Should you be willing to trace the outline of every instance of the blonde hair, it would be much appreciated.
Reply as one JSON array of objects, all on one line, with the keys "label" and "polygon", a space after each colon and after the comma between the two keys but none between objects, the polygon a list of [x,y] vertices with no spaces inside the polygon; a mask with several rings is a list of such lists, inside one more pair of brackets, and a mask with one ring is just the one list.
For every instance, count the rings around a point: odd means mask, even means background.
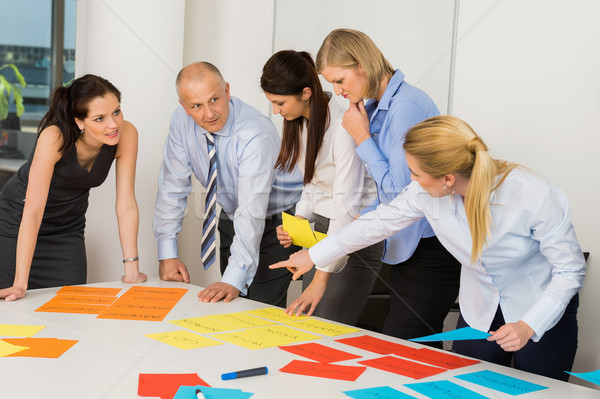
[{"label": "blonde hair", "polygon": [[357,68],[360,64],[366,75],[368,84],[362,96],[365,98],[374,98],[379,89],[382,78],[387,75],[391,77],[395,72],[392,66],[372,40],[364,33],[356,30],[348,29],[336,29],[329,33],[323,42],[317,54],[316,59],[317,70],[319,74],[327,66],[339,67],[348,69]]},{"label": "blonde hair", "polygon": [[[451,116],[437,116],[428,119],[412,127],[406,134],[404,146],[405,152],[412,155],[418,160],[420,168],[426,173],[435,178],[440,178],[449,174],[457,174],[470,179],[465,198],[465,210],[472,237],[472,249],[471,262],[475,263],[479,257],[490,233],[490,226],[493,222],[491,218],[490,205],[490,195],[504,180],[510,171],[517,165],[494,159],[490,156],[486,145],[467,123],[458,118]],[[496,183],[499,174],[502,178]]]}]

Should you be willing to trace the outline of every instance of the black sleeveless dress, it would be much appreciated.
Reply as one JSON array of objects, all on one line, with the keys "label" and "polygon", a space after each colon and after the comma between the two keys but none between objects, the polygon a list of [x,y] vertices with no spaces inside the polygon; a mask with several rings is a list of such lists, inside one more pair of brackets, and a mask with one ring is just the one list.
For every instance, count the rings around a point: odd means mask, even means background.
[{"label": "black sleeveless dress", "polygon": [[[98,186],[104,182],[114,160],[117,146],[103,145],[89,172],[79,165],[75,145],[66,151],[55,166],[50,186],[46,205],[36,244],[29,277],[28,289],[51,287],[86,283],[87,267],[84,237],[85,219],[90,188]],[[29,173],[35,148],[30,158],[5,185],[0,193],[0,286],[5,288],[13,285],[15,272],[17,237],[22,217]]]}]

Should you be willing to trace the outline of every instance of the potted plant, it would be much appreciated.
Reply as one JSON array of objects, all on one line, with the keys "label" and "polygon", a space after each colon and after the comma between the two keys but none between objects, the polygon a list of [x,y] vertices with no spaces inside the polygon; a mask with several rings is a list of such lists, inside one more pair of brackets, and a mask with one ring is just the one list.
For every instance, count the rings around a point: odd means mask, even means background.
[{"label": "potted plant", "polygon": [[26,85],[25,79],[14,64],[5,64],[0,67],[0,70],[7,68],[12,68],[21,87],[8,81],[1,73],[0,76],[0,122],[8,117],[9,107],[9,101],[12,93],[16,106],[16,114],[18,118],[24,113],[23,98],[21,92],[21,88],[25,87]]}]

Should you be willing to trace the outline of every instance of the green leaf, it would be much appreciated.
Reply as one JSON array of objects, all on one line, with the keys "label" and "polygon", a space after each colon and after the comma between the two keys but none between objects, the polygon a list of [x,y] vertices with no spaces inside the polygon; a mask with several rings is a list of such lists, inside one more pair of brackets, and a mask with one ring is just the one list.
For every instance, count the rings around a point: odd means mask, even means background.
[{"label": "green leaf", "polygon": [[0,95],[0,120],[5,120],[8,116],[8,97],[4,95]]}]

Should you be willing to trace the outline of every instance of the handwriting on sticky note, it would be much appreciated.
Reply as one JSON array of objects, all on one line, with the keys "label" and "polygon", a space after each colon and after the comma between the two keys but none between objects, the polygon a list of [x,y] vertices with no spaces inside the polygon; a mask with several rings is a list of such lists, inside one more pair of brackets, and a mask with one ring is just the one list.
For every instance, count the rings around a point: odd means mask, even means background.
[{"label": "handwriting on sticky note", "polygon": [[279,370],[288,373],[326,378],[350,381],[354,381],[365,371],[366,367],[354,366],[346,366],[322,363],[309,362],[307,361],[294,360]]},{"label": "handwriting on sticky note", "polygon": [[241,312],[231,313],[212,315],[206,317],[213,320],[233,326],[236,329],[256,327],[265,326],[274,324],[274,322],[266,320]]},{"label": "handwriting on sticky note", "polygon": [[290,322],[309,318],[306,316],[290,316],[286,314],[284,309],[275,307],[268,308],[264,308],[247,311],[243,312],[245,313],[264,318],[278,322]]},{"label": "handwriting on sticky note", "polygon": [[439,351],[431,349],[424,348],[418,349],[414,352],[405,356],[401,355],[402,356],[433,365],[449,369],[455,369],[468,366],[479,363],[479,361],[474,359],[469,359]]},{"label": "handwriting on sticky note", "polygon": [[548,387],[536,384],[523,380],[488,370],[484,370],[482,371],[454,376],[457,378],[498,391],[499,391],[513,395],[517,395],[547,389]]},{"label": "handwriting on sticky note", "polygon": [[430,398],[447,399],[489,399],[486,397],[452,382],[444,380],[438,381],[418,383],[405,384],[403,385]]},{"label": "handwriting on sticky note", "polygon": [[335,341],[348,345],[365,350],[380,354],[396,354],[402,356],[405,354],[409,354],[417,350],[414,348],[366,335],[362,336],[338,339]]},{"label": "handwriting on sticky note", "polygon": [[275,325],[273,326],[259,327],[231,333],[214,334],[213,337],[228,342],[251,349],[258,349],[286,345],[293,343],[322,338],[317,336],[281,325]]},{"label": "handwriting on sticky note", "polygon": [[377,387],[363,389],[359,389],[350,391],[343,391],[344,394],[352,398],[359,399],[416,399],[415,397],[406,394],[399,391],[388,386],[383,386]]},{"label": "handwriting on sticky note", "polygon": [[335,349],[316,343],[306,343],[292,346],[279,346],[282,350],[302,356],[321,363],[331,363],[359,358],[362,357],[353,354]]},{"label": "handwriting on sticky note", "polygon": [[362,361],[358,363],[371,367],[416,379],[428,377],[432,375],[438,374],[446,371],[446,369],[425,365],[391,356],[386,356],[384,357]]},{"label": "handwriting on sticky note", "polygon": [[35,310],[41,312],[69,313],[88,314],[94,314],[98,315],[105,311],[108,307],[108,305],[98,305],[76,304],[67,303],[61,304],[57,304],[50,301]]},{"label": "handwriting on sticky note", "polygon": [[204,316],[203,317],[191,318],[187,319],[175,320],[169,322],[177,325],[200,333],[204,333],[208,334],[221,332],[230,331],[237,329],[233,326],[229,324],[226,324],[208,317]]},{"label": "handwriting on sticky note", "polygon": [[356,332],[361,330],[353,327],[344,326],[311,318],[312,319],[306,319],[286,324],[290,326],[325,335],[330,336],[334,336]]},{"label": "handwriting on sticky note", "polygon": [[148,334],[145,336],[164,343],[185,350],[218,345],[222,345],[224,343],[184,330],[173,331],[162,333]]},{"label": "handwriting on sticky note", "polygon": [[97,317],[103,319],[121,319],[134,320],[157,321],[162,321],[165,317],[183,296],[187,291],[187,289],[137,286],[133,286]]},{"label": "handwriting on sticky note", "polygon": [[119,288],[106,288],[98,287],[76,286],[65,286],[58,290],[56,294],[71,295],[90,295],[111,296],[115,296],[122,290]]}]

